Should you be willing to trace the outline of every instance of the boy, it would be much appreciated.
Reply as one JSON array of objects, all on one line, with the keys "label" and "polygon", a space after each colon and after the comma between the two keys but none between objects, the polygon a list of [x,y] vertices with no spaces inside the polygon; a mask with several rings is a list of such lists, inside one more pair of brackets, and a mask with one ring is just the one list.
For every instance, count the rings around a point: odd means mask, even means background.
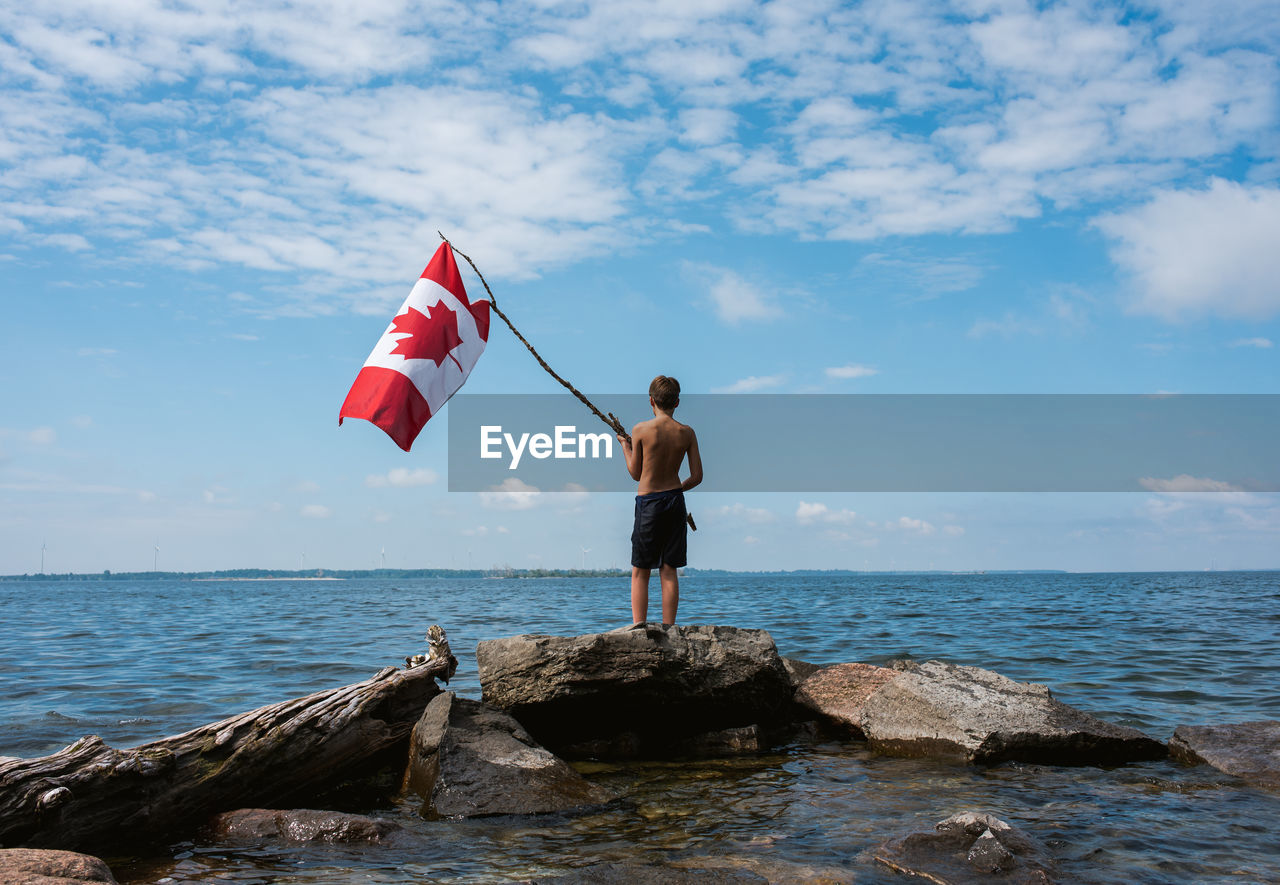
[{"label": "boy", "polygon": [[[704,477],[696,436],[692,428],[676,421],[671,415],[679,403],[680,386],[676,379],[660,375],[650,385],[648,398],[655,418],[634,425],[631,442],[618,435],[631,478],[638,481],[633,534],[631,595],[634,624],[646,622],[648,607],[648,584],[652,568],[659,566],[664,627],[675,624],[679,597],[677,569],[687,564],[686,513],[683,492],[697,486]],[[687,455],[691,474],[682,483],[678,476],[679,468]]]}]

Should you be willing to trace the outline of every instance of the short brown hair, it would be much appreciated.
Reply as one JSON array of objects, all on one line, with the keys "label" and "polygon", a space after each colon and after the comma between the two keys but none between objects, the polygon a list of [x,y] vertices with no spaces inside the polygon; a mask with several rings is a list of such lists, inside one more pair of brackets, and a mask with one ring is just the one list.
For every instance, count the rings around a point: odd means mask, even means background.
[{"label": "short brown hair", "polygon": [[671,412],[679,405],[680,384],[675,378],[663,375],[659,375],[653,379],[649,388],[649,395],[655,406],[664,411]]}]

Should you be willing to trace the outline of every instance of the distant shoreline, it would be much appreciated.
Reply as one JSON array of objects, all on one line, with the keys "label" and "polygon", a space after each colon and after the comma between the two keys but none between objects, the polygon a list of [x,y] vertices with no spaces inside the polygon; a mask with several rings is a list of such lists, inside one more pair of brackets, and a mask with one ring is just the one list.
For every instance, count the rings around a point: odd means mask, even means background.
[{"label": "distant shoreline", "polygon": [[[334,569],[283,570],[263,569],[237,569],[182,572],[159,571],[0,575],[0,583],[43,582],[164,581],[217,582],[342,581],[356,579],[409,580],[442,579],[630,578],[630,569],[528,569],[494,568],[490,569],[376,569],[356,570]],[[680,573],[687,578],[777,577],[782,578],[809,577],[813,578],[899,576],[976,576],[1114,574],[1136,574],[1265,573],[1280,569],[1200,570],[1172,570],[1137,572],[1078,572],[1062,569],[912,570],[861,571],[853,570],[809,570],[745,571],[687,568]]]},{"label": "distant shoreline", "polygon": [[280,581],[342,581],[348,579],[339,577],[320,576],[302,577],[193,577],[188,580],[194,581],[245,582]]}]

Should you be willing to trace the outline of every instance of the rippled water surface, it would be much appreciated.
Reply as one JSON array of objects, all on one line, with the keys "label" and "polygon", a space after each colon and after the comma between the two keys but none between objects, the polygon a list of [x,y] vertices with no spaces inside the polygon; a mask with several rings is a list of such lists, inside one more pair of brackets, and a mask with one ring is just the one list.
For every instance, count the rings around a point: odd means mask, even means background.
[{"label": "rippled water surface", "polygon": [[[410,827],[411,842],[395,848],[315,847],[232,851],[196,844],[174,846],[174,857],[136,859],[116,866],[122,880],[358,882],[485,882],[528,878],[602,860],[743,864],[774,879],[818,869],[865,882],[907,881],[871,863],[864,854],[886,838],[967,809],[990,809],[1044,842],[1066,882],[1280,882],[1280,798],[1210,770],[1161,761],[1109,770],[1008,765],[985,769],[876,757],[855,744],[790,745],[769,756],[713,762],[594,766],[585,773],[625,794],[623,802],[587,816],[426,822],[402,808],[377,809]],[[451,688],[479,697],[473,653],[478,640],[528,631],[569,635],[624,626],[630,618],[626,581],[600,579],[294,582],[0,583],[0,755],[40,756],[91,732],[123,747],[171,734],[267,703],[362,679],[418,650],[427,624],[443,624],[462,663]],[[1280,717],[1280,574],[1276,573],[684,578],[680,620],[766,628],[784,654],[820,663],[937,658],[994,669],[1016,679],[1045,682],[1067,703],[1166,740],[1175,725]]]}]

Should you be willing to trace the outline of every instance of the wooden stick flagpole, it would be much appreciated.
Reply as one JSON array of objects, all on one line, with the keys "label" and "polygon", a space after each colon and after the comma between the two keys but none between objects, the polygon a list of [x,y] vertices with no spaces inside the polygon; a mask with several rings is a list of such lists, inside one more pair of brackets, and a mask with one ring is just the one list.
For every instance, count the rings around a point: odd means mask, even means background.
[{"label": "wooden stick flagpole", "polygon": [[498,306],[494,295],[483,275],[470,257],[456,248],[443,233],[438,231],[439,236],[458,255],[464,258],[479,278],[489,296],[492,310],[503,320],[520,342],[524,344],[543,369],[576,397],[617,434],[630,442],[632,438],[613,413],[604,414],[583,394],[569,382],[553,370],[523,335],[519,332],[506,315]]},{"label": "wooden stick flagpole", "polygon": [[[478,277],[489,296],[491,308],[511,330],[516,337],[529,351],[542,368],[586,406],[617,434],[630,443],[631,436],[613,413],[603,413],[583,394],[569,382],[553,370],[498,306],[494,295],[483,275],[470,256],[456,249],[451,242],[442,232],[438,231],[440,238],[449,245],[453,252],[466,260]],[[696,531],[697,527],[691,514],[686,511],[686,519],[692,530]]]}]

